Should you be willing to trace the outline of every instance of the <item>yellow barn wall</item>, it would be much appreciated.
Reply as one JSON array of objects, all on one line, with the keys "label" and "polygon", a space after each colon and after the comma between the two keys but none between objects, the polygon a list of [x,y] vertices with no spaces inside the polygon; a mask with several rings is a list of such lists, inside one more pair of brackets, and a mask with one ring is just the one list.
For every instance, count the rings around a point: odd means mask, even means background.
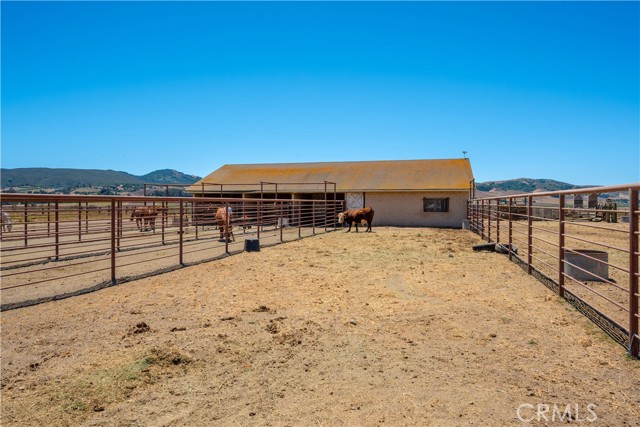
[{"label": "yellow barn wall", "polygon": [[[374,216],[373,225],[388,226],[417,226],[440,227],[453,227],[460,228],[467,215],[468,192],[453,193],[441,192],[404,192],[402,193],[365,193],[365,205],[374,208]],[[449,212],[423,212],[423,200],[425,198],[449,198]]]}]

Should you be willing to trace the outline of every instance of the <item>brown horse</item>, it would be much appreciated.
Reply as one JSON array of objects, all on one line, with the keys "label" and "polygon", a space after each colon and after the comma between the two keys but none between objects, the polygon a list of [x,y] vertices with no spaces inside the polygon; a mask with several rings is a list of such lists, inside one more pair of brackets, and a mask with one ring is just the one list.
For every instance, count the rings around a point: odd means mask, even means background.
[{"label": "brown horse", "polygon": [[235,240],[233,233],[233,228],[231,224],[232,218],[231,220],[232,212],[224,207],[221,207],[217,209],[215,216],[220,232],[220,240],[225,240],[228,242]]},{"label": "brown horse", "polygon": [[153,231],[155,234],[155,222],[156,218],[159,213],[163,213],[166,209],[159,207],[154,207],[143,206],[139,207],[136,207],[132,212],[130,220],[131,221],[135,220],[137,226],[140,232],[147,231]]}]

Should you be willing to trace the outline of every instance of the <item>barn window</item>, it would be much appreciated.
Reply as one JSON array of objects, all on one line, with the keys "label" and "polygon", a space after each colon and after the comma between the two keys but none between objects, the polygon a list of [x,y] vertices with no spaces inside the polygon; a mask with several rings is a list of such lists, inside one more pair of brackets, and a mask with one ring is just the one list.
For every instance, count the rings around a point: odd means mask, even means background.
[{"label": "barn window", "polygon": [[449,198],[423,198],[423,208],[424,212],[449,212]]}]

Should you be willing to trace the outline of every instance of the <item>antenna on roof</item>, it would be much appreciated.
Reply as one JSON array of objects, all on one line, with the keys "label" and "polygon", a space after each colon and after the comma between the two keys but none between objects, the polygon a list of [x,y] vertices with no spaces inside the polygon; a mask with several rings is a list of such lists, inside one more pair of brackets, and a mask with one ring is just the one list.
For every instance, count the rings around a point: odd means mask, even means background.
[{"label": "antenna on roof", "polygon": [[467,151],[462,151],[463,153],[464,158],[466,159],[466,157]]}]

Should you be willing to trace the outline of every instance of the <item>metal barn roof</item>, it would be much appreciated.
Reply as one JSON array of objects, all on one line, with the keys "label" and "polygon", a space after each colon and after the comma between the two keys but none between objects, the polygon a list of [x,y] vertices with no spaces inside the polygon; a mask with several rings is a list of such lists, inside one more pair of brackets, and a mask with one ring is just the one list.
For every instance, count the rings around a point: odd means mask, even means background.
[{"label": "metal barn roof", "polygon": [[[321,183],[325,181],[336,182],[338,192],[385,192],[408,191],[468,191],[473,177],[469,159],[432,159],[430,160],[411,160],[338,162],[224,165],[187,189],[193,193],[201,193],[203,184],[223,184],[225,192],[260,192],[260,182],[278,183],[278,192],[324,192],[324,185],[302,185],[298,183]],[[220,186],[205,185],[206,192],[220,191]],[[272,188],[266,183],[263,190],[268,191]],[[327,190],[333,192],[333,184]]]}]

